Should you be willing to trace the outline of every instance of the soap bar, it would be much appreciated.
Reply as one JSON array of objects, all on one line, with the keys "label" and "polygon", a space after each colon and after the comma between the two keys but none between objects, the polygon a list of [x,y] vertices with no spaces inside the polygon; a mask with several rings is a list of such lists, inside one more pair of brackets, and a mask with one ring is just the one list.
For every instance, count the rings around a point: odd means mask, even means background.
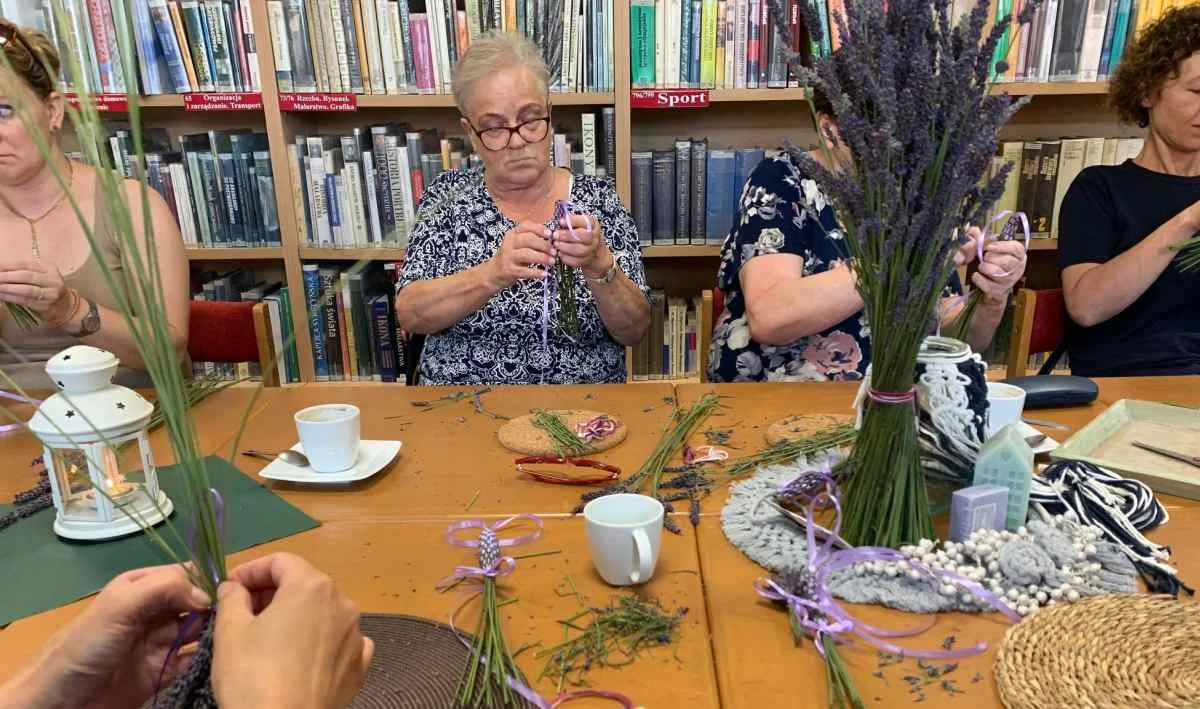
[{"label": "soap bar", "polygon": [[1006,526],[1010,531],[1015,531],[1026,522],[1033,469],[1034,452],[1018,429],[1018,423],[1013,423],[1000,430],[985,443],[976,461],[973,481],[974,485],[996,485],[1004,487],[1008,490]]},{"label": "soap bar", "polygon": [[957,542],[964,542],[976,529],[987,529],[1002,530],[1006,527],[1007,514],[1008,488],[997,485],[974,485],[956,491],[952,494],[950,514],[950,540]]}]

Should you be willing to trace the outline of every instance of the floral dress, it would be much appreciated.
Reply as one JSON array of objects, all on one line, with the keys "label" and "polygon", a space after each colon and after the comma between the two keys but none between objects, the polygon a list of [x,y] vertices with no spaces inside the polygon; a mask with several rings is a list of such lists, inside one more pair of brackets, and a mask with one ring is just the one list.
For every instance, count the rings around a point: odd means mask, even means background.
[{"label": "floral dress", "polygon": [[[579,332],[573,339],[557,325],[557,302],[549,303],[548,347],[542,344],[543,281],[523,280],[496,294],[478,310],[443,331],[428,335],[421,357],[419,383],[437,385],[605,383],[625,381],[625,348],[613,339],[603,324],[593,295],[582,275],[575,269],[575,293]],[[482,170],[442,172],[425,193],[410,240],[398,290],[415,281],[446,277],[487,262],[498,250],[506,233],[516,225],[500,211],[485,187]],[[592,176],[574,175],[570,190],[574,213],[592,215],[599,220],[606,241],[621,271],[646,292],[645,278],[636,225],[608,181]]]},{"label": "floral dress", "polygon": [[[803,259],[802,276],[819,274],[841,266],[847,259],[843,233],[833,208],[812,179],[805,175],[785,151],[762,161],[752,173],[740,196],[738,218],[723,245],[717,285],[726,294],[725,308],[714,329],[708,364],[708,380],[716,382],[861,380],[870,361],[869,323],[864,310],[822,331],[780,346],[758,343],[751,338],[739,272],[752,259],[760,255],[783,253],[798,255]],[[960,291],[956,274],[951,281],[951,291]]]}]

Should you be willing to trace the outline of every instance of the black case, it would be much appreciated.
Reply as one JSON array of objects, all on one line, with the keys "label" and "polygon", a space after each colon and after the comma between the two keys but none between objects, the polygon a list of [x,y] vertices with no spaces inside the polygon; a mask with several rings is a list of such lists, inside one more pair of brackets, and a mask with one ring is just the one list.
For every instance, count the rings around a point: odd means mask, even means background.
[{"label": "black case", "polygon": [[1094,381],[1084,377],[1065,375],[1039,375],[1007,379],[1003,382],[1021,388],[1026,392],[1025,409],[1035,409],[1087,405],[1097,399],[1099,391]]}]

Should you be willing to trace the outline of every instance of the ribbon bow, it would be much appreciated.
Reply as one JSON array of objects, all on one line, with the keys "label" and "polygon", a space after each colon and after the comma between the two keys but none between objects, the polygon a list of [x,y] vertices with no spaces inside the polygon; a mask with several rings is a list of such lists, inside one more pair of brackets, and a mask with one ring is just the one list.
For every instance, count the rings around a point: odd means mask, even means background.
[{"label": "ribbon bow", "polygon": [[617,428],[616,422],[608,416],[603,414],[576,425],[576,434],[585,442],[591,442],[605,438],[615,432]]},{"label": "ribbon bow", "polygon": [[[516,562],[512,557],[500,555],[502,548],[533,542],[543,535],[543,522],[539,517],[526,513],[521,513],[490,524],[480,519],[463,520],[451,524],[445,532],[446,541],[453,546],[479,549],[479,566],[456,566],[452,575],[443,581],[441,585],[456,581],[472,579],[495,578],[510,574],[515,568]],[[514,537],[501,538],[497,533],[520,521],[532,522],[534,527],[533,531]],[[461,531],[474,528],[481,529],[477,539],[464,539],[456,535]]]},{"label": "ribbon bow", "polygon": [[[833,475],[825,469],[806,473],[781,487],[806,501],[805,523],[807,547],[806,588],[800,593],[782,587],[773,579],[757,579],[754,587],[761,597],[786,604],[799,625],[814,635],[819,653],[825,657],[821,641],[826,635],[836,639],[848,633],[886,652],[924,659],[944,659],[959,658],[983,652],[987,647],[986,642],[955,650],[913,650],[899,646],[885,639],[914,636],[928,629],[929,625],[914,629],[892,630],[876,627],[855,618],[843,609],[829,590],[829,580],[837,572],[867,561],[888,562],[907,561],[912,568],[931,581],[955,585],[979,598],[1014,622],[1020,622],[1020,616],[1006,606],[998,596],[986,590],[978,583],[952,572],[934,570],[907,559],[897,551],[882,547],[853,547],[840,538],[841,510]],[[824,504],[834,509],[834,523],[827,531],[815,522],[815,513]],[[816,535],[819,529],[824,540],[818,545]],[[843,549],[835,550],[834,545],[843,545]]]}]

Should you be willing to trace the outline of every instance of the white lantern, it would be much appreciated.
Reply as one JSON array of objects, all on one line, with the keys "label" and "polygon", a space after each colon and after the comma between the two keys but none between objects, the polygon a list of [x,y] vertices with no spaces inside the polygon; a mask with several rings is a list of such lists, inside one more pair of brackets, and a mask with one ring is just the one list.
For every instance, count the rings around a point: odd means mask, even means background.
[{"label": "white lantern", "polygon": [[[109,351],[82,345],[63,350],[48,361],[45,370],[61,391],[45,400],[27,425],[44,445],[44,457],[56,512],[54,531],[61,537],[80,540],[106,539],[137,532],[145,525],[157,525],[173,512],[172,502],[159,487],[149,445],[146,428],[153,410],[152,404],[135,391],[111,383],[120,361]],[[132,448],[122,455],[121,447],[136,440],[138,456],[132,456]]]}]

